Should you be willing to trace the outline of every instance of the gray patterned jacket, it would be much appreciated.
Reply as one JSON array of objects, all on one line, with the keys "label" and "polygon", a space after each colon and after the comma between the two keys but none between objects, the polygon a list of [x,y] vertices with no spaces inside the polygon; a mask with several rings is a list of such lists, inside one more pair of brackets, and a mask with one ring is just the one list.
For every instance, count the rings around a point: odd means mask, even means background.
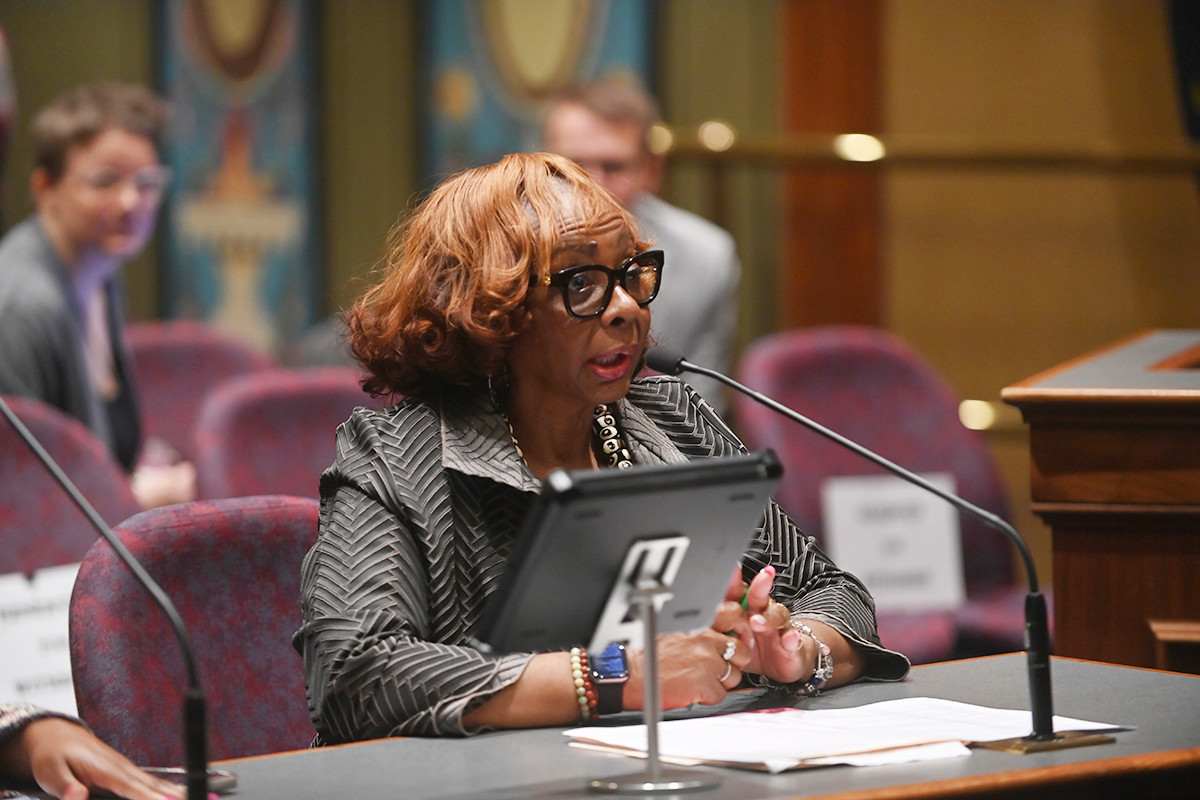
[{"label": "gray patterned jacket", "polygon": [[[338,429],[336,463],[322,476],[320,538],[303,565],[301,595],[303,622],[292,641],[303,656],[310,710],[318,733],[316,745],[399,735],[464,735],[463,715],[518,679],[532,653],[484,655],[467,645],[485,600],[498,586],[514,536],[541,485],[512,446],[505,422],[484,393],[447,392],[435,400],[407,400],[383,412],[360,409]],[[828,622],[867,652],[866,678],[895,680],[907,674],[907,660],[879,645],[871,596],[856,578],[838,570],[773,502],[742,565],[748,578],[770,563],[778,569],[773,597],[804,616]],[[744,447],[704,401],[677,378],[654,377],[635,381],[619,410],[627,444],[636,463],[665,463],[744,452]]]}]

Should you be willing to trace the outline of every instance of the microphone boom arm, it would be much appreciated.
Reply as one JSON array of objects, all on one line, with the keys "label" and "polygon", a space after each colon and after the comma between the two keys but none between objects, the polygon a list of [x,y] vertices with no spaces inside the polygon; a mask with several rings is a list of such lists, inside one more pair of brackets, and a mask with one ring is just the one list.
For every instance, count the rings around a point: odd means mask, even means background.
[{"label": "microphone boom arm", "polygon": [[667,370],[677,375],[679,371],[694,372],[720,381],[758,402],[872,462],[903,479],[932,493],[1005,534],[1016,547],[1024,564],[1029,586],[1025,607],[1027,667],[1030,687],[1032,732],[1022,741],[1036,743],[1054,742],[1062,739],[1054,733],[1053,721],[1048,614],[1045,599],[1039,590],[1036,568],[1028,547],[1015,528],[998,516],[969,502],[957,495],[942,489],[915,473],[852,441],[766,396],[721,373],[678,358],[671,361]]},{"label": "microphone boom arm", "polygon": [[165,592],[147,572],[26,426],[15,413],[4,399],[0,396],[0,411],[19,436],[67,493],[71,499],[163,611],[179,643],[183,656],[188,680],[184,700],[184,742],[188,800],[207,800],[209,794],[207,773],[206,711],[194,649],[181,616]]}]

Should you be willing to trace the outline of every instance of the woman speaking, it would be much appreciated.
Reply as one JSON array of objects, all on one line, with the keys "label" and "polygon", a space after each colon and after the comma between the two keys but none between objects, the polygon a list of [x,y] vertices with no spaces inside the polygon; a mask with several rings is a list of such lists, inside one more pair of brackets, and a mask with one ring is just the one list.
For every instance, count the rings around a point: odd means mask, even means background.
[{"label": "woman speaking", "polygon": [[[524,515],[551,469],[608,469],[745,453],[744,446],[703,400],[675,377],[637,378],[648,343],[651,307],[662,280],[670,280],[669,255],[640,240],[634,219],[573,162],[547,154],[521,154],[453,176],[432,193],[396,231],[382,277],[347,313],[351,350],[367,372],[364,389],[400,400],[385,412],[360,409],[338,429],[336,463],[323,475],[320,538],[302,567],[302,625],[293,640],[304,659],[310,706],[320,745],[399,735],[463,735],[489,729],[573,724],[613,712],[642,709],[644,654],[638,650],[482,654],[468,645],[486,599],[497,588]],[[716,703],[745,680],[809,695],[859,678],[901,679],[908,661],[879,645],[872,600],[861,582],[838,568],[771,502],[753,541],[708,629],[660,635],[657,651],[664,707]],[[546,604],[571,604],[571,597],[546,597]]]}]

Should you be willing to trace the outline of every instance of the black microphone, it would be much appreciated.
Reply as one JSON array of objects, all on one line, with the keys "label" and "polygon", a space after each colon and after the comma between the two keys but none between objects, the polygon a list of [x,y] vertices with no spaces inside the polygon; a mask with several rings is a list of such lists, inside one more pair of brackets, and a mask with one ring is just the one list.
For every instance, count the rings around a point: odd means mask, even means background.
[{"label": "black microphone", "polygon": [[112,548],[165,614],[178,640],[185,663],[188,681],[185,693],[183,710],[186,783],[188,800],[206,800],[209,795],[205,703],[199,679],[199,670],[192,644],[183,621],[170,599],[121,541],[27,427],[16,415],[4,399],[0,396],[0,410],[23,441],[62,487],[100,535]]},{"label": "black microphone", "polygon": [[[1057,746],[1066,746],[1067,738],[1054,733],[1050,665],[1050,644],[1046,600],[1039,590],[1036,568],[1028,547],[1016,529],[999,517],[934,484],[872,451],[811,420],[795,411],[717,371],[690,363],[678,352],[664,347],[651,347],[646,354],[645,363],[651,370],[676,377],[686,371],[714,378],[779,413],[869,460],[908,482],[935,494],[958,508],[1006,534],[1019,551],[1028,579],[1029,589],[1025,602],[1026,634],[1025,638],[1033,731],[1021,741],[1027,746],[1017,748],[1025,751],[1042,750]],[[1070,746],[1090,743],[1072,735]]]}]

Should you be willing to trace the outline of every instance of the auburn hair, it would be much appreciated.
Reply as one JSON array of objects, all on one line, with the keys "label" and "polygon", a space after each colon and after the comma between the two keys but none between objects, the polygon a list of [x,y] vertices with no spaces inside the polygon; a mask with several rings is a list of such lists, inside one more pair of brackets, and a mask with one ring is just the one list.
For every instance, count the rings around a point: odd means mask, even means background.
[{"label": "auburn hair", "polygon": [[635,218],[573,162],[552,154],[512,154],[493,164],[460,172],[445,181],[391,231],[381,278],[345,312],[350,351],[369,373],[362,385],[374,395],[418,395],[443,386],[480,386],[502,370],[505,355],[527,320],[531,295],[545,291],[543,284],[568,222],[573,236],[610,229],[615,218],[641,250]]}]

